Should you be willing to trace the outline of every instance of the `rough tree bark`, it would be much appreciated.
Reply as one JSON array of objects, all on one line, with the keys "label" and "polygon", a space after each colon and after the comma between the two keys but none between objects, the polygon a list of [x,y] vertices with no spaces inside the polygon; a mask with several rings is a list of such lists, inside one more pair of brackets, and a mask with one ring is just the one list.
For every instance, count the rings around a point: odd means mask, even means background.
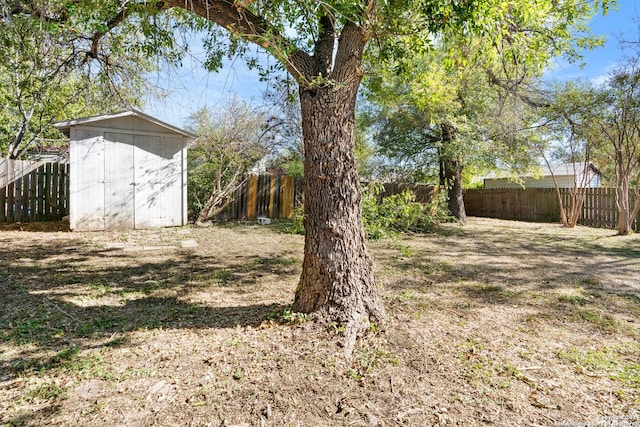
[{"label": "rough tree bark", "polygon": [[[369,328],[370,322],[382,322],[386,316],[373,273],[373,262],[367,251],[361,212],[361,193],[354,152],[355,107],[357,92],[362,76],[359,69],[366,38],[362,28],[348,23],[343,29],[333,68],[328,69],[332,54],[326,49],[330,46],[316,46],[314,69],[330,78],[333,83],[311,88],[300,85],[300,94],[304,147],[304,172],[303,189],[305,196],[305,242],[303,270],[292,309],[303,312],[317,312],[319,317],[345,325],[346,353],[351,353],[357,334]],[[330,29],[332,24],[325,22],[323,27]]]},{"label": "rough tree bark", "polygon": [[[446,188],[448,197],[448,208],[450,213],[464,225],[467,221],[466,211],[464,204],[462,182],[462,173],[463,165],[458,159],[450,155],[445,148],[439,148],[440,176],[440,185]],[[454,131],[450,125],[443,124],[441,137],[443,146],[452,143],[454,136]]]},{"label": "rough tree bark", "polygon": [[306,233],[302,276],[296,294],[293,310],[304,312],[317,312],[325,318],[352,327],[345,329],[347,348],[353,345],[357,333],[368,328],[370,321],[383,321],[384,311],[372,270],[373,262],[366,249],[361,213],[361,194],[354,153],[354,107],[357,89],[357,84],[339,89],[328,87],[312,91],[302,91],[301,102],[305,149],[303,190],[305,195],[305,227]]},{"label": "rough tree bark", "polygon": [[448,195],[448,208],[451,214],[462,224],[466,224],[467,219],[463,196],[462,179],[462,166],[458,160],[443,160],[444,172],[444,184],[447,189]]}]

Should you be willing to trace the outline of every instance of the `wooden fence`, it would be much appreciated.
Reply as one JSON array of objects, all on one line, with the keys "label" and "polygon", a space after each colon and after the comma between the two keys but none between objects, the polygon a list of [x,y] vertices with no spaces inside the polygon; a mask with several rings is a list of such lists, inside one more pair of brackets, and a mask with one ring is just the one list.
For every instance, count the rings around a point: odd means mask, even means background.
[{"label": "wooden fence", "polygon": [[[560,213],[556,193],[554,188],[540,189],[530,188],[532,189],[488,189],[466,190],[464,194],[465,207],[467,215],[494,218],[541,222],[560,222]],[[616,208],[614,188],[589,188],[584,190],[584,201],[580,218],[578,224],[596,227],[615,229],[617,225],[618,216]],[[569,205],[570,196],[572,189],[562,188],[560,190],[565,208]],[[631,227],[636,231],[640,231],[640,214]],[[635,199],[631,194],[631,204],[633,205]]]},{"label": "wooden fence", "polygon": [[[294,210],[303,204],[302,189],[302,178],[289,176],[252,175],[232,194],[232,202],[217,218],[224,220],[254,219],[258,217],[263,217],[289,219],[293,217]],[[416,201],[423,203],[431,202],[435,189],[434,185],[384,183],[384,189],[379,196],[380,198],[403,192],[406,189],[410,189],[416,196]]]},{"label": "wooden fence", "polygon": [[13,160],[1,160],[0,165],[0,223],[31,222],[59,220],[68,214],[69,200],[69,164],[48,163]]},{"label": "wooden fence", "polygon": [[280,218],[292,218],[294,211],[302,202],[302,179],[289,176],[252,175],[244,181],[232,195],[232,202],[217,218],[228,220],[253,219],[257,217]]},{"label": "wooden fence", "polygon": [[[466,215],[504,219],[540,222],[560,222],[560,215],[556,193],[554,188],[535,189],[491,189],[465,190],[464,197]],[[227,220],[252,219],[258,217],[281,218],[292,218],[294,210],[302,204],[302,179],[289,176],[251,176],[233,193],[232,202],[218,218]],[[618,217],[615,202],[615,188],[591,188],[585,189],[584,202],[578,224],[590,226],[615,229]],[[416,200],[423,203],[431,202],[437,187],[430,185],[415,185],[386,183],[381,197],[399,193],[408,188],[416,194]],[[571,189],[560,189],[565,206],[569,205]],[[634,230],[640,231],[640,214],[633,225]]]}]

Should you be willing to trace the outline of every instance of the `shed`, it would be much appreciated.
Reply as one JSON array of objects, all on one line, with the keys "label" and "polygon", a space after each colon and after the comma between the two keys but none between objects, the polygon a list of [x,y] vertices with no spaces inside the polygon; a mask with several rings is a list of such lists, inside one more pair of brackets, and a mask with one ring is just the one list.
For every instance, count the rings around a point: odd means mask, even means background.
[{"label": "shed", "polygon": [[70,198],[69,202],[70,228],[77,231],[140,229],[186,225],[187,219],[187,167],[186,148],[197,136],[135,110],[130,110],[106,115],[83,118],[57,123],[53,125],[70,138]]},{"label": "shed", "polygon": [[488,189],[507,188],[554,188],[554,176],[559,188],[574,188],[575,185],[579,188],[596,188],[601,186],[600,171],[591,163],[563,163],[549,167],[545,165],[539,167],[542,172],[540,175],[536,176],[532,174],[522,175],[515,177],[500,173],[494,173],[489,175],[484,178],[484,188]]}]

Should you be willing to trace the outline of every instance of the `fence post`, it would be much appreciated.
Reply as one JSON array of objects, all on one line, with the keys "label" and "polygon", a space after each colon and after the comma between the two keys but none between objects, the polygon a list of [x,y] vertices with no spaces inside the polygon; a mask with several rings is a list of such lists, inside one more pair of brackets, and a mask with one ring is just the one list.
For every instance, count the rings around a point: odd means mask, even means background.
[{"label": "fence post", "polygon": [[247,207],[247,219],[253,219],[256,217],[257,201],[257,197],[258,181],[257,176],[251,175],[249,178],[248,194]]},{"label": "fence post", "polygon": [[269,216],[270,218],[274,218],[275,203],[276,183],[276,177],[274,176],[270,176],[269,200]]},{"label": "fence post", "polygon": [[280,213],[279,217],[289,219],[293,217],[294,188],[294,176],[282,176],[280,182],[281,182],[280,193]]}]

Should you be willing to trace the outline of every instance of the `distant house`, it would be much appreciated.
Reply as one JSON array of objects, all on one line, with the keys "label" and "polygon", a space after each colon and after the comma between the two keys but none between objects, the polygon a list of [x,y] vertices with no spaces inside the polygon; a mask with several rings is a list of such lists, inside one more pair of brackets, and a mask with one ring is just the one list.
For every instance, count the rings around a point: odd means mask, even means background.
[{"label": "distant house", "polygon": [[591,163],[586,164],[582,163],[562,163],[564,164],[552,165],[551,169],[545,165],[540,167],[542,173],[538,176],[530,175],[524,175],[515,177],[511,177],[498,173],[490,174],[484,178],[484,188],[488,189],[509,188],[554,188],[554,176],[559,188],[572,188],[576,186],[580,188],[596,188],[601,186],[601,179],[599,170]]},{"label": "distant house", "polygon": [[140,229],[184,225],[187,220],[187,189],[186,148],[197,136],[135,110],[121,112],[55,123],[57,128],[70,137],[70,228],[77,231],[94,230]]}]

